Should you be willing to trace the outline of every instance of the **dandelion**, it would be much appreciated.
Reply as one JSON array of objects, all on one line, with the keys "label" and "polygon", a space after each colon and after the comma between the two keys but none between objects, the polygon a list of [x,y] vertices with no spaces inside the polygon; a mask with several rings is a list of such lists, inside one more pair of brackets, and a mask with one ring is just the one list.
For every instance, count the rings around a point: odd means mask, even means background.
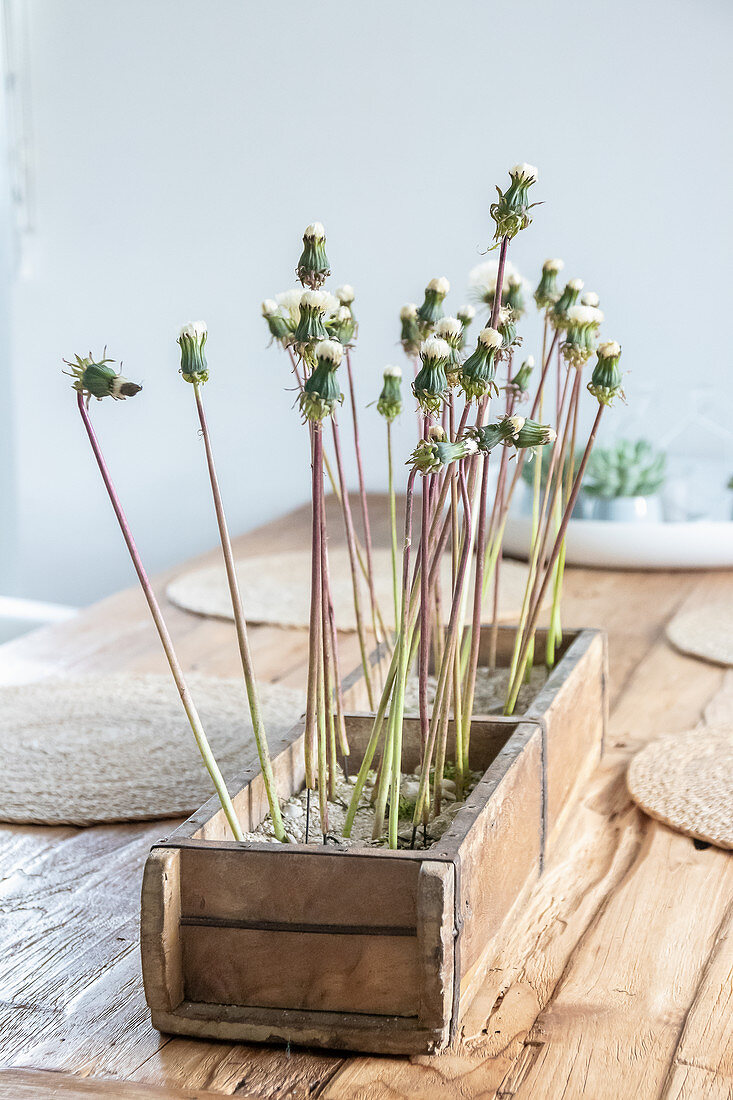
[{"label": "dandelion", "polygon": [[300,397],[300,407],[305,420],[320,422],[331,415],[337,404],[344,401],[336,375],[337,370],[343,358],[343,347],[339,342],[327,339],[317,343],[314,354],[316,365],[304,385]]},{"label": "dandelion", "polygon": [[288,318],[275,299],[266,299],[262,304],[262,314],[268,326],[269,331],[273,338],[278,341],[286,340],[292,333],[292,328]]},{"label": "dandelion", "polygon": [[490,213],[496,225],[494,240],[497,245],[504,238],[511,239],[519,232],[531,224],[530,211],[535,204],[528,204],[528,189],[537,179],[537,169],[531,165],[522,162],[509,170],[511,182],[505,193],[498,187],[499,200],[490,206]]},{"label": "dandelion", "polygon": [[444,317],[437,324],[435,328],[435,336],[444,340],[448,344],[450,351],[449,363],[446,368],[446,375],[449,386],[457,385],[459,379],[460,363],[460,352],[463,342],[464,325],[457,317]]},{"label": "dandelion", "polygon": [[448,389],[446,370],[450,364],[451,350],[446,341],[435,336],[431,336],[421,345],[419,353],[422,365],[415,378],[412,388],[420,406],[426,414],[436,414],[441,408]]},{"label": "dandelion", "polygon": [[352,313],[348,306],[341,306],[331,317],[327,319],[325,326],[330,337],[336,340],[344,346],[350,345],[355,335],[356,324]]},{"label": "dandelion", "polygon": [[498,391],[495,381],[496,365],[496,356],[503,342],[501,333],[496,329],[487,326],[479,333],[476,349],[462,365],[460,383],[467,400],[479,399]]},{"label": "dandelion", "polygon": [[430,280],[425,290],[425,299],[417,314],[419,320],[425,328],[429,329],[437,323],[443,316],[443,302],[450,289],[449,281],[444,277],[438,277]]},{"label": "dandelion", "polygon": [[596,307],[588,305],[573,305],[567,311],[565,317],[565,339],[561,346],[562,355],[568,364],[574,367],[582,367],[592,355],[595,349],[597,335],[604,316],[601,310]]},{"label": "dandelion", "polygon": [[596,398],[602,406],[610,405],[617,396],[624,396],[621,388],[622,376],[619,366],[621,351],[620,345],[615,341],[608,341],[599,345],[597,352],[597,361],[587,390]]},{"label": "dandelion", "polygon": [[422,340],[418,315],[418,309],[416,304],[410,303],[402,307],[400,312],[401,330],[400,341],[405,352],[409,356],[417,356]]},{"label": "dandelion", "polygon": [[567,324],[567,312],[577,302],[584,285],[581,279],[571,279],[566,285],[561,294],[550,310],[548,315],[551,324],[557,330],[563,330]]},{"label": "dandelion", "polygon": [[534,296],[536,304],[539,309],[547,309],[555,304],[561,295],[557,283],[558,275],[565,265],[561,259],[549,259],[544,262],[540,281],[535,291]]},{"label": "dandelion", "polygon": [[320,288],[330,273],[330,267],[325,248],[325,231],[323,225],[319,222],[314,222],[306,228],[303,237],[303,250],[296,271],[296,275],[303,285],[315,290]]},{"label": "dandelion", "polygon": [[329,304],[329,296],[322,291],[314,290],[306,290],[301,296],[299,304],[299,316],[294,335],[295,342],[303,347],[328,338],[328,333],[325,326],[325,317]]},{"label": "dandelion", "polygon": [[106,348],[100,360],[95,360],[91,353],[86,357],[75,356],[74,360],[64,362],[72,369],[64,374],[74,378],[73,388],[81,395],[87,398],[87,407],[92,397],[101,400],[105,397],[111,397],[115,400],[124,400],[137,394],[143,387],[127,379],[120,373],[115,372],[112,365],[116,361],[106,358]]}]

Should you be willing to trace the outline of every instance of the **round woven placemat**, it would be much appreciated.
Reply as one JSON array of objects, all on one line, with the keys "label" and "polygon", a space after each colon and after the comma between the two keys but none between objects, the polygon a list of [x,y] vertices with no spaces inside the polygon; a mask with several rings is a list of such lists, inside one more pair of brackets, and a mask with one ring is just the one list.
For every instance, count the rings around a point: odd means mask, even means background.
[{"label": "round woven placemat", "polygon": [[726,849],[733,849],[733,725],[702,728],[682,734],[670,735],[648,745],[633,758],[627,773],[628,788],[633,799],[646,813],[682,833]]},{"label": "round woven placemat", "polygon": [[682,612],[674,617],[667,626],[667,638],[680,651],[707,661],[726,666],[733,666],[733,603],[720,601],[713,604],[702,605],[691,610]]},{"label": "round woven placemat", "polygon": [[[310,551],[304,550],[240,559],[236,564],[245,614],[249,622],[304,628],[308,628],[311,561]],[[167,596],[173,603],[186,610],[209,617],[233,619],[231,602],[223,563],[183,573],[168,585]],[[337,624],[342,631],[354,631],[356,627],[350,566],[346,548],[338,547],[329,551],[330,576]],[[508,560],[502,563],[499,616],[503,620],[516,620],[520,614],[527,577],[527,566]],[[376,597],[386,625],[394,626],[391,554],[388,550],[376,549],[373,556]],[[446,555],[442,564],[443,593],[450,591],[451,577],[450,557]],[[362,582],[362,606],[366,623],[370,622],[369,602],[366,584]]]},{"label": "round woven placemat", "polygon": [[[200,756],[176,690],[169,676],[147,675],[45,681],[0,689],[0,774],[2,778],[0,821],[21,823],[85,825],[184,816],[195,810],[215,792]],[[190,677],[190,687],[222,774],[229,780],[257,761],[243,680]],[[277,685],[261,684],[260,692],[270,749],[274,750],[303,713],[302,693]]]}]

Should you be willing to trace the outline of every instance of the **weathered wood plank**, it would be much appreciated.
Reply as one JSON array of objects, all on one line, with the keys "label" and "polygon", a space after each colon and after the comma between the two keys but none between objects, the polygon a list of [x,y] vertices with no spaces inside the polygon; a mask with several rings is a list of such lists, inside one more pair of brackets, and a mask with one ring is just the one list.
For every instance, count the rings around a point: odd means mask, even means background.
[{"label": "weathered wood plank", "polygon": [[[91,1097],[119,1097],[123,1095],[120,1082],[86,1078],[30,1069],[32,1070],[13,1070],[0,1072],[0,1100],[53,1100],[56,1096],[68,1100],[84,1100]],[[139,1100],[203,1100],[220,1095],[220,1092],[160,1087],[128,1082],[124,1086],[124,1096]],[[255,1094],[239,1092],[239,1096],[256,1100]]]},{"label": "weathered wood plank", "polygon": [[185,977],[186,999],[198,1003],[245,1005],[313,1011],[418,1016],[418,945],[416,936],[359,935],[272,931],[239,928],[184,925],[181,929]]}]

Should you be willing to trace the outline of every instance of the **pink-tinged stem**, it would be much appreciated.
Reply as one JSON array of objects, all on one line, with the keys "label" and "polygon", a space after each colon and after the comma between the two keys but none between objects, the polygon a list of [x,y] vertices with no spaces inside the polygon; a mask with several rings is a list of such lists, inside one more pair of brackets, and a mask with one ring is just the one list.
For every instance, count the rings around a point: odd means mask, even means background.
[{"label": "pink-tinged stem", "polygon": [[235,839],[242,840],[243,836],[232,801],[207,739],[198,713],[192,699],[159,605],[145,570],[100,447],[81,393],[77,397],[78,407],[100,472],[164,650],[165,655],[200,752],[210,776]]},{"label": "pink-tinged stem", "polygon": [[[494,669],[496,664],[498,637],[499,602],[500,592],[500,576],[503,557],[502,547],[500,546],[497,553],[494,567],[493,586],[492,624],[490,633],[488,662],[489,668]],[[502,509],[504,501],[509,453],[508,448],[502,448],[495,506],[498,501],[498,510]],[[514,396],[507,392],[506,415],[511,416],[514,409]]]},{"label": "pink-tinged stem", "polygon": [[367,579],[372,616],[373,628],[377,644],[382,641],[381,633],[378,624],[377,603],[374,579],[372,544],[368,506],[360,444],[356,398],[350,351],[347,347],[346,352],[347,371],[352,415],[354,442],[361,507],[367,570]]},{"label": "pink-tinged stem", "polygon": [[477,530],[472,627],[467,680],[465,688],[463,707],[464,717],[463,745],[464,757],[464,768],[468,765],[467,754],[470,741],[471,725],[480,646],[483,581],[485,565],[487,500],[489,477],[489,455],[481,455],[482,469]]},{"label": "pink-tinged stem", "polygon": [[[321,539],[322,559],[322,589],[324,632],[328,634],[328,648],[330,655],[330,664],[333,671],[333,692],[335,696],[337,731],[339,747],[343,756],[347,756],[350,752],[345,728],[344,713],[343,690],[341,680],[338,639],[335,618],[335,612],[331,587],[325,507],[324,505],[322,517]],[[328,695],[329,705],[334,701]]]},{"label": "pink-tinged stem", "polygon": [[506,257],[509,241],[508,237],[504,236],[501,241],[497,272],[497,278],[494,299],[492,306],[490,321],[490,326],[495,329],[501,307],[503,291],[503,279],[505,267]]},{"label": "pink-tinged stem", "polygon": [[[441,721],[448,706],[450,692],[446,690],[454,654],[462,596],[469,556],[471,551],[470,539],[471,521],[471,504],[462,463],[458,463],[458,474],[464,511],[464,533],[463,546],[454,588],[445,644],[438,679],[434,702],[427,749],[422,764],[420,781],[413,821],[414,826],[419,825],[423,815],[423,811],[428,793],[430,766],[435,749]],[[450,517],[446,516],[443,532],[446,536],[450,526]],[[440,781],[436,765],[435,787],[438,792]]]},{"label": "pink-tinged stem", "polygon": [[[318,726],[318,687],[321,652],[322,600],[321,565],[321,537],[322,461],[323,447],[322,424],[317,421],[312,423],[312,556],[309,635],[309,654],[304,748],[305,758],[306,784],[312,790],[316,785],[316,771],[315,758],[317,754]],[[321,792],[321,798],[325,796],[325,792]]]},{"label": "pink-tinged stem", "polygon": [[341,500],[351,573],[355,616],[366,689],[370,709],[374,710],[374,703],[369,661],[361,605],[355,533],[343,465],[339,431],[335,416],[331,417],[335,457],[341,493]]}]

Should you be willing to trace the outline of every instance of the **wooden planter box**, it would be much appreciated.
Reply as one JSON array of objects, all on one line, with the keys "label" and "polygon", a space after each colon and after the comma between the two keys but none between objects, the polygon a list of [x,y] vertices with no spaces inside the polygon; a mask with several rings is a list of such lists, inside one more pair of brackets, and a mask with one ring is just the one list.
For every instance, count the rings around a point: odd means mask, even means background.
[{"label": "wooden planter box", "polygon": [[[153,1025],[162,1032],[235,1041],[284,1041],[313,1046],[399,1054],[432,1053],[449,1045],[499,946],[511,910],[524,888],[538,877],[574,788],[601,754],[606,720],[606,644],[602,632],[583,630],[566,634],[562,657],[526,714],[510,719],[475,717],[472,728],[471,768],[485,773],[442,838],[427,851],[354,850],[227,841],[228,827],[215,797],[150,852],[143,879],[141,940],[144,986]],[[285,798],[304,786],[303,737],[299,727],[272,756],[279,792]],[[253,830],[268,812],[261,775],[249,774],[234,784],[234,803],[245,829]],[[359,765],[371,727],[370,717],[355,714],[347,719],[352,767]],[[416,766],[420,732],[417,719],[405,718],[404,742],[407,767]],[[514,630],[501,628],[500,661],[510,654]],[[354,681],[348,695],[351,708],[364,686]],[[538,632],[538,652],[543,652],[542,632]]]}]

